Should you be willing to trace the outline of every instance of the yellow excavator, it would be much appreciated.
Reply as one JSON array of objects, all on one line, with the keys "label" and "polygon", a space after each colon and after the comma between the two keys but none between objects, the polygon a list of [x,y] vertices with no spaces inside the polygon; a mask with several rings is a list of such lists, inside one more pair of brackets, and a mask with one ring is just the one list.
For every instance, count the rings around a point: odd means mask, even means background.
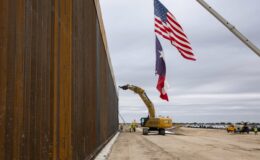
[{"label": "yellow excavator", "polygon": [[143,128],[143,135],[149,135],[147,134],[151,131],[159,131],[157,132],[161,135],[165,135],[165,130],[166,128],[170,128],[174,125],[172,123],[172,119],[168,118],[160,117],[155,117],[155,111],[154,106],[150,99],[148,97],[146,93],[142,88],[132,85],[126,84],[128,85],[120,86],[118,87],[124,90],[128,90],[128,89],[139,95],[145,104],[147,108],[149,113],[148,117],[142,117],[141,120],[141,125]]}]

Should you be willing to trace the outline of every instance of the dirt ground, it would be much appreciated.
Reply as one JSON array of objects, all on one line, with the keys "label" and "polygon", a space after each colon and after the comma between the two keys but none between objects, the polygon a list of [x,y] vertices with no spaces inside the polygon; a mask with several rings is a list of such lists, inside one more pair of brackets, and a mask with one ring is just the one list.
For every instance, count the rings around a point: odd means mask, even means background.
[{"label": "dirt ground", "polygon": [[112,150],[109,156],[109,160],[231,160],[229,159],[238,160],[260,160],[260,135],[255,135],[252,133],[243,135],[235,134],[229,134],[224,130],[202,129],[180,128],[175,133],[177,134],[168,134],[164,136],[153,134],[147,136],[143,136],[140,130],[138,132],[134,133],[125,132],[121,133],[112,148]]}]

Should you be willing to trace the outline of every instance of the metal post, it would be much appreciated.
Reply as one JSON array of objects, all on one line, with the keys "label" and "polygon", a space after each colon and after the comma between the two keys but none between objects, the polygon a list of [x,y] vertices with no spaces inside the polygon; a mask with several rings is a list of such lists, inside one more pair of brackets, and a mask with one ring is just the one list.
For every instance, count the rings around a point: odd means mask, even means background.
[{"label": "metal post", "polygon": [[223,24],[234,34],[246,45],[259,56],[260,56],[260,52],[259,48],[258,48],[249,40],[241,33],[231,24],[224,18],[219,14],[203,0],[198,0],[196,1],[200,4],[215,17]]}]

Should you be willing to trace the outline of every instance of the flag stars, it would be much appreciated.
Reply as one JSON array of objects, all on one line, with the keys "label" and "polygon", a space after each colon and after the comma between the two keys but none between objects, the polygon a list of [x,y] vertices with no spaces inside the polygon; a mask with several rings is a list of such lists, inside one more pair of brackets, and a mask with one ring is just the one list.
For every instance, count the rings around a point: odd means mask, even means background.
[{"label": "flag stars", "polygon": [[160,59],[161,57],[164,61],[165,60],[164,56],[165,58],[163,51],[161,51],[163,50],[159,51],[160,55]]}]

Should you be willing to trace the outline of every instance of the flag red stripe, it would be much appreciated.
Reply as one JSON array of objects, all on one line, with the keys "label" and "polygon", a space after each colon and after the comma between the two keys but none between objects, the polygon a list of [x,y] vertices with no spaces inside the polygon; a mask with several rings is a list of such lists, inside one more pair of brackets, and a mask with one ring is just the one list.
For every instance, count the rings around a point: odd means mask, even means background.
[{"label": "flag red stripe", "polygon": [[181,27],[179,28],[183,30],[180,24],[176,21],[170,16],[167,14],[167,16],[169,19],[170,20],[179,27]]},{"label": "flag red stripe", "polygon": [[181,52],[180,52],[183,57],[190,60],[196,61],[196,59],[194,58],[187,57],[186,55]]},{"label": "flag red stripe", "polygon": [[[177,32],[186,38],[187,38],[186,34],[182,31],[184,30],[180,30],[170,23],[169,24],[173,30]],[[169,22],[169,21],[168,20],[168,22]]]},{"label": "flag red stripe", "polygon": [[187,49],[191,50],[193,49],[189,46],[180,42],[180,41],[171,36],[172,40],[177,43],[179,43],[177,44]]},{"label": "flag red stripe", "polygon": [[157,89],[160,93],[160,97],[165,100],[169,101],[167,93],[164,93],[163,91],[165,84],[165,77],[164,76],[160,76],[159,74],[159,76],[156,88],[157,88]]},{"label": "flag red stripe", "polygon": [[167,33],[166,29],[162,28],[157,24],[155,24],[155,27],[162,31],[163,32]]},{"label": "flag red stripe", "polygon": [[181,52],[183,52],[188,55],[193,56],[195,55],[191,52],[189,52],[175,45],[174,46]]},{"label": "flag red stripe", "polygon": [[[173,45],[181,52],[183,52],[189,56],[193,56],[195,55],[191,52],[185,50],[178,46],[173,43],[171,44]],[[175,42],[175,41],[174,40],[174,42]],[[194,58],[195,58],[195,57],[194,56]]]},{"label": "flag red stripe", "polygon": [[156,30],[155,31],[155,32],[162,36],[164,38],[170,41],[171,41],[171,38],[168,37],[161,33],[160,31]]},{"label": "flag red stripe", "polygon": [[194,60],[195,62],[196,58],[193,56],[195,55],[190,55],[190,53],[188,52],[186,52],[180,49],[179,51],[183,57],[190,60]]},{"label": "flag red stripe", "polygon": [[[175,45],[174,45],[178,50],[186,53],[192,56],[193,56],[192,52],[189,52],[181,48],[182,47],[192,50],[192,48],[188,46],[177,41],[176,40],[175,38],[171,36],[169,37],[162,33],[161,31],[155,30],[155,32],[163,36],[163,38],[167,39],[168,40],[176,42],[179,46],[182,46],[180,47],[179,47]],[[156,27],[158,28],[164,32],[164,33],[168,33],[166,32],[165,31],[165,30],[160,27]]]},{"label": "flag red stripe", "polygon": [[[165,27],[164,29],[162,28],[157,24],[155,24],[155,27],[159,28],[162,32],[167,33],[167,31],[172,33],[177,38],[175,38],[171,36],[170,37],[172,38],[167,37],[166,39],[171,40],[177,41],[175,42],[177,43],[183,47],[188,49],[192,50],[192,49],[189,45],[187,45],[190,44],[188,41],[177,35],[173,32],[172,28],[170,28],[167,26],[163,25],[163,24],[159,19],[155,18],[156,22],[164,26]],[[187,44],[182,44],[184,43],[183,42],[189,43]],[[174,27],[171,25],[170,23],[171,27]],[[160,35],[162,35],[161,33]],[[165,39],[165,36],[164,37]]]},{"label": "flag red stripe", "polygon": [[[178,36],[172,31],[170,32],[175,36],[176,36],[177,39],[173,39],[175,38],[171,36],[172,37],[174,42],[178,44],[179,46],[177,46],[172,43],[179,51],[184,58],[191,60],[196,60],[194,54],[192,52],[192,48],[191,47],[181,43],[179,42],[183,40],[183,38],[181,38]],[[187,49],[191,50],[191,51],[187,51],[181,48],[182,46],[183,47]],[[173,27],[171,24],[169,25],[172,27]],[[171,27],[170,29],[172,29]],[[186,42],[185,40],[184,42]],[[179,47],[180,45],[181,47]],[[189,45],[189,42],[188,43]]]},{"label": "flag red stripe", "polygon": [[173,46],[178,47],[183,50],[187,52],[191,52],[192,53],[193,52],[192,49],[187,48],[185,45],[177,41],[176,42],[176,38],[175,40],[171,35],[172,41],[176,43],[177,44]]},{"label": "flag red stripe", "polygon": [[[156,30],[155,31],[155,32],[162,36],[164,38],[168,40],[173,41],[177,43],[179,44],[177,45],[181,45],[181,46],[183,45],[179,43],[172,38],[173,37],[170,38],[161,33],[160,31]],[[180,47],[173,44],[171,45],[174,45],[177,49],[178,50],[180,51],[178,52],[184,52],[184,53],[189,55],[189,56],[193,56],[195,55],[191,52],[189,52],[181,48]],[[186,58],[189,59],[195,59],[195,57],[193,58]],[[183,56],[185,59],[187,56]]]},{"label": "flag red stripe", "polygon": [[160,24],[163,25],[162,21],[157,18],[155,18],[155,21]]},{"label": "flag red stripe", "polygon": [[[189,41],[188,40],[183,38],[183,37],[178,36],[174,31],[177,31],[173,29],[170,23],[171,28],[168,27],[169,31],[173,33],[177,38],[187,43],[189,43]],[[179,33],[178,30],[177,32]],[[187,38],[187,37],[186,36],[186,38]]]},{"label": "flag red stripe", "polygon": [[[167,34],[169,33],[167,32],[172,32],[170,33],[174,34],[175,37],[170,36],[170,37],[171,38],[167,37],[168,40],[174,39],[172,40],[176,40],[176,42],[180,45],[184,47],[192,50],[192,49],[189,45],[189,42],[181,37],[180,37],[173,32],[171,28],[163,26],[165,27],[163,28],[157,24],[155,22],[155,27],[159,29],[161,31]],[[188,43],[188,44],[184,44],[184,43]]]},{"label": "flag red stripe", "polygon": [[163,23],[159,18],[155,18],[155,23],[156,21],[155,26],[155,27],[159,28],[161,31],[167,34],[169,34],[167,33],[172,31],[168,29],[170,28],[164,24]]},{"label": "flag red stripe", "polygon": [[183,47],[184,47],[191,50],[193,49],[191,48],[189,43],[181,41],[178,37],[175,36],[177,35],[172,36],[171,34],[170,36],[175,42],[176,40],[176,44],[177,43]]}]

